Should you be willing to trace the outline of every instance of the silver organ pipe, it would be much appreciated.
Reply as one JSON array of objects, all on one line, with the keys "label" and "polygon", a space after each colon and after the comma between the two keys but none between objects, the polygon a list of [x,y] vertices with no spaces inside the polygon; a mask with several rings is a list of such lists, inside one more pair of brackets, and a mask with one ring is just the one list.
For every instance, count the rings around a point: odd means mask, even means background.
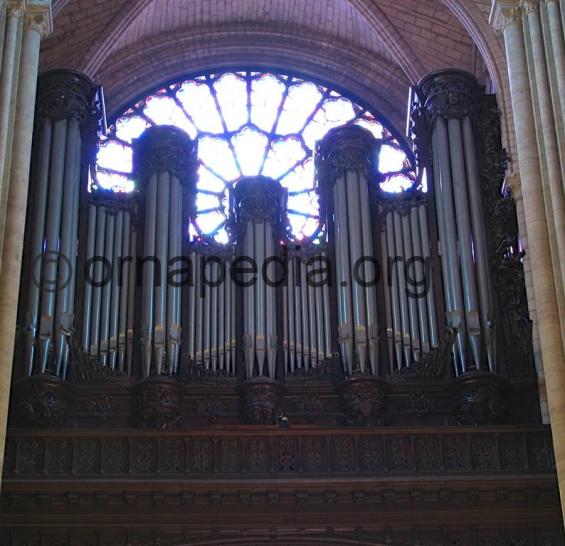
[{"label": "silver organ pipe", "polygon": [[89,355],[98,358],[99,351],[100,329],[101,305],[103,277],[103,262],[101,259],[104,255],[105,232],[106,226],[106,211],[105,207],[97,207],[96,218],[95,253],[93,257],[94,261],[94,265],[92,273],[92,313],[90,321]]},{"label": "silver organ pipe", "polygon": [[201,256],[195,252],[194,254],[195,260],[193,263],[195,264],[195,283],[194,290],[191,292],[195,301],[195,320],[194,324],[195,332],[194,360],[200,367],[204,367],[203,352],[203,323],[204,325],[203,316],[204,305],[203,302],[203,289],[201,265]]},{"label": "silver organ pipe", "polygon": [[[254,374],[255,354],[255,340],[256,324],[255,301],[254,292],[255,294],[255,286],[245,286],[243,289],[243,303],[245,311],[244,336],[244,344],[246,371],[248,378],[252,378]],[[255,237],[254,224],[252,220],[248,220],[246,224],[244,239],[244,256],[251,257],[255,255],[255,245],[254,241]]]},{"label": "silver organ pipe", "polygon": [[409,327],[411,339],[412,353],[412,358],[418,361],[421,349],[417,305],[417,298],[413,295],[409,289],[411,283],[407,280],[411,273],[410,266],[413,267],[414,259],[414,254],[412,244],[412,237],[410,219],[409,214],[401,214],[403,251],[404,261],[403,265],[405,278],[406,287],[404,291],[406,294],[408,303]]},{"label": "silver organ pipe", "polygon": [[[99,199],[95,196],[90,199],[88,207],[86,264],[95,257],[95,264],[87,274],[94,282],[85,282],[84,288],[83,329],[83,347],[88,347],[90,356],[101,365],[124,371],[131,371],[131,365],[133,334],[133,305],[135,286],[135,237],[134,226],[131,217],[131,204],[116,197],[114,202]],[[102,267],[97,272],[96,267],[99,263]]]},{"label": "silver organ pipe", "polygon": [[[217,356],[217,367],[220,371],[225,369],[225,332],[227,324],[230,321],[225,319],[229,317],[229,313],[226,317],[225,306],[226,301],[225,286],[227,280],[225,274],[223,280],[219,278],[218,287],[216,288],[217,294],[217,338],[215,343]],[[217,265],[218,271],[219,271],[221,265]]]},{"label": "silver organ pipe", "polygon": [[[133,366],[133,342],[134,336],[135,314],[136,289],[137,279],[137,240],[136,229],[130,219],[131,233],[130,245],[132,260],[131,265],[129,265],[129,276],[127,298],[127,320],[126,341],[127,347],[126,351],[127,367],[128,376],[132,374]],[[125,313],[125,308],[122,309]]]},{"label": "silver organ pipe", "polygon": [[395,266],[397,273],[398,290],[400,311],[402,344],[404,354],[405,362],[408,363],[412,360],[411,345],[411,340],[408,306],[408,296],[406,290],[405,267],[403,242],[402,221],[399,213],[393,210],[394,240],[395,238],[395,259],[399,257],[400,261],[396,261]]},{"label": "silver organ pipe", "polygon": [[275,239],[279,230],[282,203],[287,195],[278,182],[264,177],[242,178],[234,187],[232,197],[234,221],[240,234],[240,248],[243,252],[243,256],[254,261],[257,270],[252,279],[243,279],[245,283],[252,280],[252,286],[242,286],[244,322],[243,329],[245,372],[248,380],[258,377],[267,377],[274,380],[276,375],[276,360],[278,352],[278,342],[276,333],[277,315],[277,307],[275,293],[267,285],[265,272],[267,259],[274,257]]},{"label": "silver organ pipe", "polygon": [[300,303],[302,331],[302,342],[303,366],[306,370],[311,368],[311,356],[310,337],[309,324],[308,301],[307,270],[307,264],[301,261],[299,264],[300,278]]},{"label": "silver organ pipe", "polygon": [[[131,232],[131,223],[129,213],[122,212],[123,218],[123,226],[122,249],[121,253],[122,261],[119,265],[120,296],[118,314],[119,318],[118,323],[118,337],[117,341],[118,357],[118,369],[122,372],[126,370],[126,353],[128,349],[127,343],[128,337],[128,325],[127,321],[128,307],[128,296],[130,288],[130,268],[135,270],[135,265],[131,263],[130,258],[133,260],[134,254],[131,244],[133,239]],[[135,283],[132,283],[131,290],[135,290]]]},{"label": "silver organ pipe", "polygon": [[39,163],[37,183],[34,204],[34,222],[30,250],[33,264],[28,291],[28,297],[26,317],[26,371],[28,375],[32,375],[36,354],[36,339],[38,324],[38,314],[41,292],[41,284],[37,282],[38,269],[37,258],[41,256],[43,252],[44,229],[49,179],[49,167],[52,139],[52,129],[53,123],[51,119],[45,118],[41,124],[41,129],[39,149]]},{"label": "silver organ pipe", "polygon": [[[426,299],[421,295],[426,294],[426,286],[431,286],[431,279],[425,279],[425,265],[423,256],[419,212],[419,207],[417,206],[410,209],[409,218],[409,224],[412,243],[412,278],[415,284],[414,291],[417,309],[417,322],[415,331],[419,331],[421,353],[426,353],[430,351],[430,338],[428,314],[426,307]],[[422,287],[422,281],[426,282]]]},{"label": "silver organ pipe", "polygon": [[[175,275],[179,263],[175,260],[181,256],[183,225],[181,205],[183,192],[191,192],[195,181],[195,145],[183,131],[171,126],[153,126],[148,129],[133,143],[134,153],[134,171],[139,181],[145,188],[144,218],[145,222],[144,242],[142,303],[141,307],[142,367],[143,377],[175,374],[178,370],[180,356],[181,322],[180,288],[173,285],[172,281],[179,282]],[[209,360],[210,331],[206,330],[207,355]],[[206,313],[211,313],[207,297]]]},{"label": "silver organ pipe", "polygon": [[[45,236],[45,257],[43,271],[43,277],[47,283],[54,284],[57,279],[59,243],[62,205],[63,197],[63,185],[65,161],[65,150],[67,131],[67,119],[54,122],[53,143],[50,174],[50,179]],[[55,307],[57,291],[50,289],[42,293],[41,304],[41,314],[39,330],[40,372],[44,373],[48,370],[50,357],[52,352],[52,346],[54,331]]]},{"label": "silver organ pipe", "polygon": [[234,293],[233,284],[230,274],[230,261],[231,253],[223,247],[207,245],[199,250],[198,243],[194,243],[190,257],[194,270],[194,283],[189,288],[189,312],[188,331],[186,335],[189,359],[200,369],[213,374],[219,373],[229,375],[235,373],[235,341],[232,351],[232,339],[234,328],[234,310],[235,300],[232,295]]},{"label": "silver organ pipe", "polygon": [[347,375],[358,373],[378,374],[378,328],[376,306],[377,285],[372,280],[369,260],[374,257],[374,244],[370,213],[369,187],[374,159],[377,149],[377,141],[369,131],[353,124],[331,130],[324,138],[318,147],[319,165],[323,172],[324,183],[333,189],[327,195],[333,195],[334,235],[337,274],[339,338],[342,363]]},{"label": "silver organ pipe", "polygon": [[[343,182],[339,178],[337,182],[344,184],[347,202],[347,213],[349,228],[349,242],[350,262],[349,283],[352,288],[355,350],[360,371],[364,374],[367,358],[367,336],[366,309],[364,292],[359,280],[354,278],[352,271],[362,259],[362,237],[359,210],[365,205],[360,201],[359,182],[359,171],[347,169]],[[345,241],[339,241],[342,246]]]},{"label": "silver organ pipe", "polygon": [[[276,369],[276,365],[278,342],[277,332],[276,309],[270,310],[271,305],[275,308],[276,300],[276,294],[275,287],[267,283],[266,290],[266,324],[267,346],[267,356],[268,374],[271,379],[275,379]],[[265,225],[265,254],[267,259],[275,256],[274,235],[272,225],[266,221]]]},{"label": "silver organ pipe", "polygon": [[[35,172],[33,204],[30,208],[30,285],[24,310],[25,352],[25,374],[46,373],[66,377],[70,356],[67,335],[75,327],[74,300],[76,280],[78,227],[78,212],[82,174],[82,143],[88,132],[94,131],[101,112],[92,106],[98,89],[87,77],[71,71],[53,70],[42,75],[38,84],[37,104],[39,143],[36,153],[37,168]],[[63,95],[73,96],[73,100],[62,105],[59,98]]]},{"label": "silver organ pipe", "polygon": [[144,261],[143,270],[143,277],[142,288],[143,292],[142,315],[142,355],[143,373],[144,377],[148,377],[151,372],[151,366],[153,349],[154,301],[155,257],[156,259],[155,246],[155,229],[157,197],[157,175],[152,174],[149,179],[147,187],[145,222],[144,253],[142,257]]},{"label": "silver organ pipe", "polygon": [[104,253],[104,265],[102,294],[101,305],[100,332],[100,341],[99,348],[101,365],[106,366],[108,362],[110,309],[112,288],[112,278],[111,273],[106,266],[108,264],[114,264],[114,241],[115,221],[116,211],[106,209],[106,223]]},{"label": "silver organ pipe", "polygon": [[478,169],[474,135],[470,118],[467,116],[462,120],[465,159],[471,216],[475,256],[477,268],[480,304],[480,316],[483,334],[485,341],[488,364],[491,371],[496,370],[496,349],[494,332],[491,326],[493,319],[492,285],[490,277],[488,253],[483,215],[483,205],[481,195],[481,184]]},{"label": "silver organ pipe", "polygon": [[460,119],[448,119],[448,129],[451,161],[453,177],[453,191],[454,197],[460,261],[468,339],[471,349],[474,366],[480,369],[481,357],[481,332],[479,314],[479,307],[473,251],[473,244],[464,158],[463,139]]},{"label": "silver organ pipe", "polygon": [[292,292],[294,301],[294,329],[296,358],[296,368],[300,370],[303,366],[303,354],[304,350],[302,340],[302,313],[299,311],[302,309],[301,298],[301,292],[300,288],[301,282],[300,269],[301,265],[300,260],[297,256],[293,261],[291,266],[293,271],[292,275],[294,288]]},{"label": "silver organ pipe", "polygon": [[[479,97],[484,93],[473,75],[460,71],[439,71],[424,78],[418,85],[417,93],[422,123],[432,129],[432,160],[445,293],[446,306],[449,326],[458,328],[455,356],[457,374],[484,368],[496,371],[496,343],[492,326],[493,298],[488,262],[488,257],[481,192],[481,182],[478,167],[472,121],[477,111]],[[466,353],[467,347],[471,350],[467,362]]]},{"label": "silver organ pipe", "polygon": [[120,269],[122,254],[121,255],[124,235],[123,211],[118,211],[115,218],[115,233],[113,262],[111,284],[111,304],[109,334],[109,365],[112,369],[116,369],[118,354],[118,331],[119,327],[120,295],[121,290],[120,281]]},{"label": "silver organ pipe", "polygon": [[[291,375],[299,368],[305,370],[311,370],[320,366],[332,356],[331,347],[330,303],[328,287],[322,276],[318,272],[322,269],[321,265],[326,259],[325,251],[321,252],[315,245],[311,245],[303,252],[292,253],[288,263],[288,275],[287,284],[283,286],[283,320],[285,324],[283,328],[283,347],[287,346],[288,350],[285,355],[285,369],[287,374]],[[300,367],[296,366],[295,351],[296,344],[300,345],[302,358]]]},{"label": "silver organ pipe", "polygon": [[394,229],[395,231],[394,220],[394,213],[387,214],[386,221],[387,261],[387,269],[389,277],[387,286],[390,286],[392,326],[394,349],[396,360],[396,368],[403,368],[403,340],[401,316],[401,309],[399,293],[399,283],[398,279],[399,275],[397,264],[393,259],[396,255]]},{"label": "silver organ pipe", "polygon": [[296,288],[294,272],[294,259],[293,257],[288,260],[288,280],[286,292],[286,315],[288,319],[288,336],[289,358],[287,369],[292,373],[296,369],[297,347],[297,342],[295,334],[295,292]]},{"label": "silver organ pipe", "polygon": [[[316,325],[316,288],[308,284],[305,277],[304,286],[307,292],[308,300],[308,317],[310,349],[310,367],[313,368],[318,365],[318,339],[317,337],[318,333]],[[313,267],[309,260],[306,265],[309,269],[305,274],[305,276],[313,271]]]},{"label": "silver organ pipe", "polygon": [[437,149],[437,163],[434,167],[435,188],[436,196],[436,207],[440,221],[440,239],[442,251],[442,259],[445,263],[446,273],[444,280],[446,284],[446,294],[448,323],[451,327],[459,329],[456,340],[456,369],[458,373],[466,371],[466,333],[467,327],[464,312],[464,306],[460,273],[459,272],[457,239],[451,169],[449,154],[449,144],[446,123],[444,119],[438,117],[434,129],[433,147]]},{"label": "silver organ pipe", "polygon": [[165,365],[166,339],[167,291],[167,266],[169,258],[169,239],[170,203],[170,174],[166,172],[161,172],[158,177],[157,200],[157,213],[155,225],[156,232],[155,237],[155,255],[158,261],[159,274],[156,275],[155,292],[153,340],[155,367],[157,375],[161,374]]},{"label": "silver organ pipe", "polygon": [[428,276],[425,287],[426,291],[426,299],[428,319],[429,331],[431,347],[436,347],[439,342],[438,324],[436,312],[436,302],[433,289],[433,284],[431,276],[431,244],[428,225],[429,221],[426,206],[422,204],[418,208],[418,213],[419,227],[421,239],[421,245],[424,270],[423,274]]},{"label": "silver organ pipe", "polygon": [[[336,181],[334,206],[335,210],[335,246],[337,273],[337,283],[339,294],[339,338],[343,368],[350,374],[353,372],[354,352],[353,323],[353,308],[350,277],[351,269],[348,245],[344,242],[350,240],[347,217],[347,205],[345,184]],[[338,244],[339,240],[343,244]]]},{"label": "silver organ pipe", "polygon": [[60,241],[60,253],[63,260],[59,259],[57,286],[63,287],[57,293],[55,324],[56,353],[55,358],[57,376],[64,376],[67,367],[69,355],[69,347],[63,331],[68,331],[72,328],[74,321],[74,297],[78,228],[77,216],[79,204],[79,196],[81,172],[81,144],[80,125],[77,119],[72,118],[68,120],[65,166],[63,206],[62,211]]},{"label": "silver organ pipe", "polygon": [[189,293],[188,300],[188,308],[187,323],[188,331],[186,332],[187,352],[190,361],[196,361],[196,328],[197,324],[196,319],[196,302],[198,291],[198,270],[199,266],[197,258],[197,253],[192,249],[189,255],[190,275],[188,289]]},{"label": "silver organ pipe", "polygon": [[385,268],[387,276],[384,280],[386,330],[392,334],[387,335],[389,350],[389,366],[391,370],[408,367],[438,345],[437,323],[435,309],[435,298],[433,284],[426,266],[429,262],[429,245],[427,208],[420,197],[413,202],[399,203],[401,212],[394,211],[394,205],[386,205],[381,208],[381,214],[384,231],[381,235],[383,260],[390,259],[390,267]]},{"label": "silver organ pipe", "polygon": [[[258,365],[259,375],[263,375],[266,358],[266,303],[265,299],[266,295],[266,288],[264,274],[257,274],[257,279],[254,285],[254,301],[256,308],[255,339],[256,353],[256,357]],[[254,247],[255,257],[258,269],[261,272],[266,257],[265,252],[265,238],[266,222],[253,223],[255,244]]]},{"label": "silver organ pipe", "polygon": [[363,289],[365,300],[367,319],[367,331],[369,346],[369,361],[373,375],[378,375],[378,360],[379,356],[378,347],[378,324],[376,294],[376,287],[377,273],[374,262],[369,261],[369,258],[374,256],[374,248],[372,230],[371,226],[368,184],[363,182],[361,178],[359,178],[360,203],[362,204],[360,211],[361,217],[363,255],[363,280],[364,284]]},{"label": "silver organ pipe", "polygon": [[381,253],[380,257],[382,280],[384,291],[384,297],[386,332],[387,351],[388,355],[389,372],[393,373],[396,368],[394,337],[394,326],[392,312],[391,290],[393,286],[388,265],[388,244],[387,237],[388,232],[386,223],[387,219],[381,221],[380,246]]}]

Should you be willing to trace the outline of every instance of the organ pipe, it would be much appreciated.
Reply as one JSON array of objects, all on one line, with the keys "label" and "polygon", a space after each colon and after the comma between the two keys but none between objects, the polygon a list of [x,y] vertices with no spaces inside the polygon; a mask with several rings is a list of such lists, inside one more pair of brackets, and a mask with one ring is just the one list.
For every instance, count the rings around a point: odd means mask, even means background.
[{"label": "organ pipe", "polygon": [[245,257],[251,258],[257,264],[257,273],[254,278],[253,286],[243,287],[244,325],[243,331],[245,368],[247,379],[264,376],[274,380],[276,375],[276,361],[278,349],[278,342],[276,333],[277,313],[275,292],[268,289],[263,273],[265,260],[274,256],[275,243],[280,227],[280,221],[285,192],[277,181],[263,177],[242,178],[233,189],[233,221],[239,235],[241,248]]},{"label": "organ pipe", "polygon": [[438,345],[435,311],[435,293],[425,263],[429,258],[429,240],[427,228],[427,209],[422,197],[400,199],[381,206],[382,230],[382,260],[385,261],[394,256],[385,274],[384,288],[385,316],[389,354],[389,366],[391,370],[408,367]]},{"label": "organ pipe", "polygon": [[[455,370],[457,374],[485,368],[496,372],[496,348],[495,333],[492,326],[493,298],[489,269],[480,181],[473,130],[473,123],[483,91],[473,76],[465,72],[444,70],[428,75],[419,83],[416,91],[418,115],[422,129],[432,135],[432,162],[443,270],[445,297],[449,324],[458,328]],[[466,350],[468,346],[470,350],[468,356]]]},{"label": "organ pipe", "polygon": [[[118,196],[109,199],[95,194],[89,198],[86,240],[87,244],[86,264],[96,256],[96,261],[88,274],[95,282],[86,282],[84,286],[83,309],[83,347],[89,347],[89,355],[101,365],[122,371],[130,369],[129,361],[131,357],[133,332],[133,306],[130,310],[130,298],[133,302],[133,293],[135,286],[135,237],[131,234],[134,228],[131,218],[131,201]],[[96,272],[97,263],[101,265],[100,269]],[[99,257],[109,261],[105,264]]]},{"label": "organ pipe", "polygon": [[78,224],[78,207],[82,177],[82,144],[96,131],[99,118],[102,114],[94,105],[98,89],[86,76],[70,70],[53,70],[42,75],[38,87],[37,110],[39,133],[38,146],[34,153],[34,200],[29,212],[30,284],[24,310],[25,352],[25,374],[48,373],[64,378],[69,364],[69,349],[64,332],[69,332],[74,326],[74,295],[76,283]]},{"label": "organ pipe", "polygon": [[[178,367],[180,335],[180,296],[174,287],[168,286],[169,263],[180,254],[180,240],[183,232],[182,215],[178,209],[182,193],[194,195],[196,156],[195,145],[182,130],[171,126],[153,126],[148,129],[133,143],[134,153],[134,172],[141,186],[145,188],[144,217],[145,226],[144,237],[144,270],[141,317],[142,329],[142,351],[143,377],[175,373]],[[206,329],[208,345],[200,349],[206,353],[201,356],[209,359],[210,330]],[[207,297],[205,309],[206,313],[211,313]]]},{"label": "organ pipe", "polygon": [[347,375],[357,372],[378,374],[378,349],[376,313],[376,286],[365,286],[356,276],[362,271],[366,281],[370,270],[364,258],[374,256],[373,232],[370,220],[369,187],[373,170],[373,163],[376,156],[377,142],[370,132],[356,125],[348,125],[331,130],[318,146],[318,157],[322,183],[326,184],[323,189],[330,200],[334,216],[334,241],[336,260],[339,312],[339,335],[342,363]]}]

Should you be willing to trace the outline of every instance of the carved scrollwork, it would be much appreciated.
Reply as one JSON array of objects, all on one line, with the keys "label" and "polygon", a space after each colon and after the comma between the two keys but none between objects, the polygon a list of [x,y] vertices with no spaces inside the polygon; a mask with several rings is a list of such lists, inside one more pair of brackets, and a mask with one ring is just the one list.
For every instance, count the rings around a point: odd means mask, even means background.
[{"label": "carved scrollwork", "polygon": [[71,387],[67,382],[59,378],[45,375],[36,375],[21,380],[14,385],[14,416],[19,426],[38,428],[60,427],[65,425],[66,419],[69,412],[71,393]]},{"label": "carved scrollwork", "polygon": [[38,85],[37,114],[39,118],[51,118],[55,120],[74,118],[82,123],[87,121],[92,116],[98,115],[100,120],[100,112],[94,112],[92,107],[94,99],[98,91],[98,87],[85,75],[77,71],[66,69],[58,69],[46,72],[40,77]]},{"label": "carved scrollwork", "polygon": [[273,226],[283,224],[283,217],[286,207],[286,190],[276,181],[266,177],[259,176],[245,178],[239,181],[235,187],[232,194],[234,201],[235,223],[242,227],[250,220],[257,223],[262,222],[270,222]]},{"label": "carved scrollwork", "polygon": [[500,376],[491,373],[477,372],[471,372],[461,376],[455,380],[453,387],[454,405],[454,411],[458,424],[465,425],[488,425],[499,424],[503,422],[507,413],[507,402],[509,385],[507,381]]},{"label": "carved scrollwork", "polygon": [[409,367],[399,369],[395,371],[392,377],[396,382],[413,380],[440,379],[444,377],[451,360],[451,351],[458,330],[451,328],[447,328],[443,339],[439,346],[427,353],[423,355],[419,361],[415,362]]},{"label": "carved scrollwork", "polygon": [[191,190],[196,181],[196,169],[198,164],[196,144],[192,141],[184,131],[172,126],[159,125],[150,127],[133,143],[134,153],[133,161],[134,165],[133,171],[139,181],[145,181],[152,175],[162,172],[168,172],[178,178],[182,185]]},{"label": "carved scrollwork", "polygon": [[360,374],[347,379],[337,387],[342,399],[344,420],[345,424],[352,426],[373,426],[382,424],[389,387],[385,382],[373,376]]},{"label": "carved scrollwork", "polygon": [[165,377],[156,376],[139,382],[134,388],[137,408],[135,420],[135,424],[142,428],[172,429],[184,427],[186,423],[183,412],[183,387],[176,382]]},{"label": "carved scrollwork", "polygon": [[330,130],[318,145],[316,152],[317,177],[322,191],[328,190],[332,188],[338,176],[349,170],[358,170],[364,172],[367,176],[371,176],[374,162],[377,156],[377,141],[370,131],[357,125],[345,125]]},{"label": "carved scrollwork", "polygon": [[275,424],[281,408],[281,385],[277,382],[264,377],[259,377],[254,379],[247,381],[241,386],[241,396],[242,412],[241,414],[243,422],[251,424]]},{"label": "carved scrollwork", "polygon": [[477,98],[482,92],[474,76],[464,71],[456,70],[441,70],[428,75],[419,82],[417,90],[424,111],[431,124],[438,117],[447,118],[454,118],[473,117],[477,109]]}]

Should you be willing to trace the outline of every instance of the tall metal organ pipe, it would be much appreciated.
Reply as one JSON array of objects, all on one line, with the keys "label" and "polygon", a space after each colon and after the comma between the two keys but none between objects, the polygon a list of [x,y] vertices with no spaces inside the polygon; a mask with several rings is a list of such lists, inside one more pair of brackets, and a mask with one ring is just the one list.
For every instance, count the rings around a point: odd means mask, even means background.
[{"label": "tall metal organ pipe", "polygon": [[134,172],[145,197],[141,204],[144,221],[143,270],[141,317],[142,333],[142,376],[175,374],[178,369],[180,354],[179,348],[181,327],[180,288],[172,283],[173,277],[169,278],[169,273],[177,269],[182,237],[185,232],[179,207],[182,202],[181,195],[194,194],[196,157],[196,146],[182,130],[171,126],[153,126],[148,129],[133,143],[134,153]]},{"label": "tall metal organ pipe", "polygon": [[377,285],[369,279],[360,277],[369,275],[368,258],[374,256],[373,227],[370,220],[369,185],[376,155],[377,141],[369,131],[353,124],[332,129],[320,143],[318,149],[319,173],[320,181],[333,211],[334,227],[333,234],[336,258],[336,284],[338,288],[339,340],[342,363],[347,374],[358,372],[376,375],[378,371],[378,355],[376,303]]},{"label": "tall metal organ pipe", "polygon": [[428,231],[428,217],[426,197],[423,193],[404,199],[395,198],[387,202],[382,202],[380,208],[384,279],[383,286],[384,292],[385,316],[388,345],[389,370],[393,372],[410,366],[421,359],[423,355],[438,346],[439,340],[435,305],[436,301],[430,269],[430,241]]},{"label": "tall metal organ pipe", "polygon": [[127,372],[131,368],[127,363],[132,357],[133,328],[127,326],[133,319],[133,308],[130,308],[130,299],[135,288],[135,280],[131,278],[135,271],[135,232],[132,220],[133,200],[119,196],[100,196],[95,193],[88,199],[85,266],[88,266],[87,277],[95,282],[85,282],[83,295],[82,340],[83,347],[88,348],[88,355],[101,365]]},{"label": "tall metal organ pipe", "polygon": [[443,70],[427,75],[417,86],[416,93],[418,100],[418,119],[431,142],[432,153],[431,162],[433,170],[445,297],[449,325],[458,329],[454,358],[456,374],[477,370],[497,371],[492,284],[490,274],[480,176],[473,129],[473,122],[483,91],[473,76],[463,71]]},{"label": "tall metal organ pipe", "polygon": [[274,380],[276,376],[276,365],[278,349],[277,328],[277,308],[274,287],[268,285],[266,273],[267,261],[275,256],[275,249],[279,248],[281,218],[286,197],[286,193],[279,183],[269,178],[259,176],[240,179],[233,190],[232,199],[234,209],[232,212],[235,225],[240,238],[240,247],[243,253],[243,257],[254,261],[257,271],[252,278],[244,278],[243,283],[252,285],[242,287],[243,293],[244,318],[243,333],[245,369],[247,379],[258,377],[267,377]]},{"label": "tall metal organ pipe", "polygon": [[74,307],[76,282],[79,198],[81,193],[83,146],[86,140],[91,140],[91,133],[97,131],[98,122],[102,114],[95,106],[95,99],[99,90],[89,78],[73,70],[53,70],[42,75],[39,82],[37,111],[39,136],[34,162],[34,198],[29,210],[29,287],[23,315],[25,336],[25,374],[48,373],[64,378],[68,368],[70,353],[67,343],[67,335],[75,325]]}]

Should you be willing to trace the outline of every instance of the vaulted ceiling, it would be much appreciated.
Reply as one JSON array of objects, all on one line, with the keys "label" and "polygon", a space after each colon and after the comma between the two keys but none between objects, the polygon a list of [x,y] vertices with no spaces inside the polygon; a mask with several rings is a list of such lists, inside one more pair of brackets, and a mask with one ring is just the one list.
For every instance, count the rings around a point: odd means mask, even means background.
[{"label": "vaulted ceiling", "polygon": [[[54,0],[54,33],[44,41],[41,60],[43,69],[63,66],[82,70],[104,86],[109,114],[147,90],[167,80],[202,69],[245,66],[291,69],[347,89],[373,105],[400,127],[403,123],[409,86],[430,70],[448,67],[461,68],[482,76],[485,67],[469,28],[479,29],[487,22],[490,0],[137,0]],[[464,26],[464,17],[470,18],[469,13],[475,18]]]}]

